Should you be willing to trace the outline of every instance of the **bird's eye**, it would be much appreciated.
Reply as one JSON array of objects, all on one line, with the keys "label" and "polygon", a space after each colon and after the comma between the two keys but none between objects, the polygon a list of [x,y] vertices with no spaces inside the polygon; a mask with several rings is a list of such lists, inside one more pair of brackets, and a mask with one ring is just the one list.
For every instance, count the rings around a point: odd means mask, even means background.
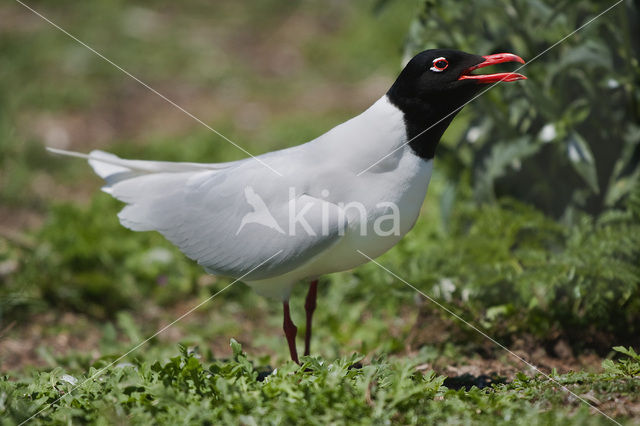
[{"label": "bird's eye", "polygon": [[432,65],[433,65],[430,69],[431,71],[436,72],[441,72],[445,70],[448,66],[448,62],[445,57],[440,57],[433,60]]}]

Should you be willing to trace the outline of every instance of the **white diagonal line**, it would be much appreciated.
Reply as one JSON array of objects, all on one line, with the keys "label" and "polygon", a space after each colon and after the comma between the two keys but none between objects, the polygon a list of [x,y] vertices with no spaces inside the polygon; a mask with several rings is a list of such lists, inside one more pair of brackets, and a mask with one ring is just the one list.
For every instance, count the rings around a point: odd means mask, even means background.
[{"label": "white diagonal line", "polygon": [[244,278],[276,256],[283,252],[282,249],[277,252],[256,266],[240,277],[236,279],[225,287],[186,312],[169,324],[159,330],[151,336],[144,340],[106,366],[99,370],[91,376],[72,388],[69,392],[61,396],[19,424],[18,426],[22,426],[23,425],[49,408],[54,404],[64,397],[70,394],[80,386],[100,375],[109,368],[145,344],[150,340],[154,338],[205,304],[230,287]]},{"label": "white diagonal line", "polygon": [[394,277],[413,289],[431,302],[469,327],[507,352],[512,356],[559,386],[563,390],[567,392],[579,400],[588,405],[614,423],[621,426],[619,422],[612,418],[602,411],[566,387],[550,376],[541,371],[534,365],[518,355],[488,335],[484,332],[455,313],[402,278],[369,256],[358,249],[356,251]]},{"label": "white diagonal line", "polygon": [[[485,89],[465,103],[452,111],[417,135],[381,158],[358,173],[357,176],[361,175],[400,149],[404,148],[408,144],[452,115],[457,113],[464,107],[485,93],[504,81],[507,77],[505,76]],[[599,14],[582,25],[558,41],[535,56],[525,64],[522,65],[512,72],[517,72],[533,62],[561,43],[581,30],[599,18],[624,1],[625,0],[618,0],[618,1]]]},{"label": "white diagonal line", "polygon": [[205,127],[243,152],[259,162],[279,176],[283,175],[259,158],[253,155],[245,149],[218,131],[184,108],[143,81],[102,54],[58,25],[20,0],[14,0],[62,32],[66,35],[92,52],[149,90]]}]

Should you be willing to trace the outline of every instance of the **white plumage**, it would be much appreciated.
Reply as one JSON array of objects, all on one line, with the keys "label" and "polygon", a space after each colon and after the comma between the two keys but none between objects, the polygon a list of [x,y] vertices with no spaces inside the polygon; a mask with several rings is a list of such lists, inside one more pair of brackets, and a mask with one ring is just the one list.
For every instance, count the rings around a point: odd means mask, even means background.
[{"label": "white plumage", "polygon": [[[365,112],[306,144],[262,155],[258,158],[283,175],[278,175],[260,162],[252,158],[233,162],[212,164],[127,160],[102,151],[93,151],[88,155],[51,149],[57,153],[87,158],[94,171],[106,181],[103,191],[127,204],[118,216],[123,225],[135,231],[158,231],[189,257],[197,261],[210,273],[241,278],[262,295],[287,300],[294,284],[300,280],[355,267],[367,261],[357,249],[375,257],[388,250],[414,225],[424,198],[433,164],[416,156],[407,145],[360,176],[359,172],[407,141],[402,113],[384,96]],[[399,207],[399,234],[377,235],[372,228],[375,218],[389,213],[388,207],[379,203],[393,203]],[[349,203],[362,205],[367,209],[366,223],[362,223],[362,217]],[[291,220],[301,213],[303,221]],[[277,252],[281,253],[261,265]]]}]

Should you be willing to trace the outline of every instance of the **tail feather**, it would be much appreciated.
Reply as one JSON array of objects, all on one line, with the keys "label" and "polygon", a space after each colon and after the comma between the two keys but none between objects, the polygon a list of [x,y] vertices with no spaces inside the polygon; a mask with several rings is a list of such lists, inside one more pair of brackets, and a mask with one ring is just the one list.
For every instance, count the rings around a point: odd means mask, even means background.
[{"label": "tail feather", "polygon": [[121,159],[115,155],[101,151],[95,150],[90,152],[88,160],[89,165],[93,168],[94,172],[102,178],[106,180],[108,185],[110,185],[120,180],[128,179],[130,174],[132,178],[142,172],[133,170],[129,167],[122,165]]},{"label": "tail feather", "polygon": [[47,147],[47,150],[53,153],[63,155],[86,159],[98,175],[110,183],[115,183],[108,181],[111,176],[121,176],[116,181],[127,179],[126,174],[131,173],[130,177],[136,177],[144,174],[161,173],[178,173],[182,172],[225,169],[243,161],[244,160],[222,163],[199,163],[133,160],[123,159],[113,154],[98,150],[94,150],[87,154]]},{"label": "tail feather", "polygon": [[179,210],[171,203],[184,197],[182,193],[190,178],[197,175],[207,174],[230,167],[240,162],[219,163],[214,164],[133,160],[123,159],[113,154],[97,150],[92,151],[88,154],[51,148],[46,148],[51,152],[63,155],[86,159],[97,174],[105,180],[107,184],[101,189],[115,198],[128,204],[118,215],[121,222],[124,226],[136,231],[157,230],[162,230],[178,220],[175,216]]}]

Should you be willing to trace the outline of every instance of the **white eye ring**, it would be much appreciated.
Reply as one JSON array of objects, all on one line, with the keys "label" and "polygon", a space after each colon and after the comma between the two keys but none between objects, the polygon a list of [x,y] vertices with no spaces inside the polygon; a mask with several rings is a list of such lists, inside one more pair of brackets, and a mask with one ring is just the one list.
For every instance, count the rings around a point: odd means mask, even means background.
[{"label": "white eye ring", "polygon": [[[431,71],[436,72],[441,72],[445,70],[448,66],[448,62],[446,58],[442,57],[437,57],[439,58],[434,59],[432,63],[433,65],[430,69]],[[438,67],[436,64],[441,61],[443,61],[447,64],[443,67]]]}]

